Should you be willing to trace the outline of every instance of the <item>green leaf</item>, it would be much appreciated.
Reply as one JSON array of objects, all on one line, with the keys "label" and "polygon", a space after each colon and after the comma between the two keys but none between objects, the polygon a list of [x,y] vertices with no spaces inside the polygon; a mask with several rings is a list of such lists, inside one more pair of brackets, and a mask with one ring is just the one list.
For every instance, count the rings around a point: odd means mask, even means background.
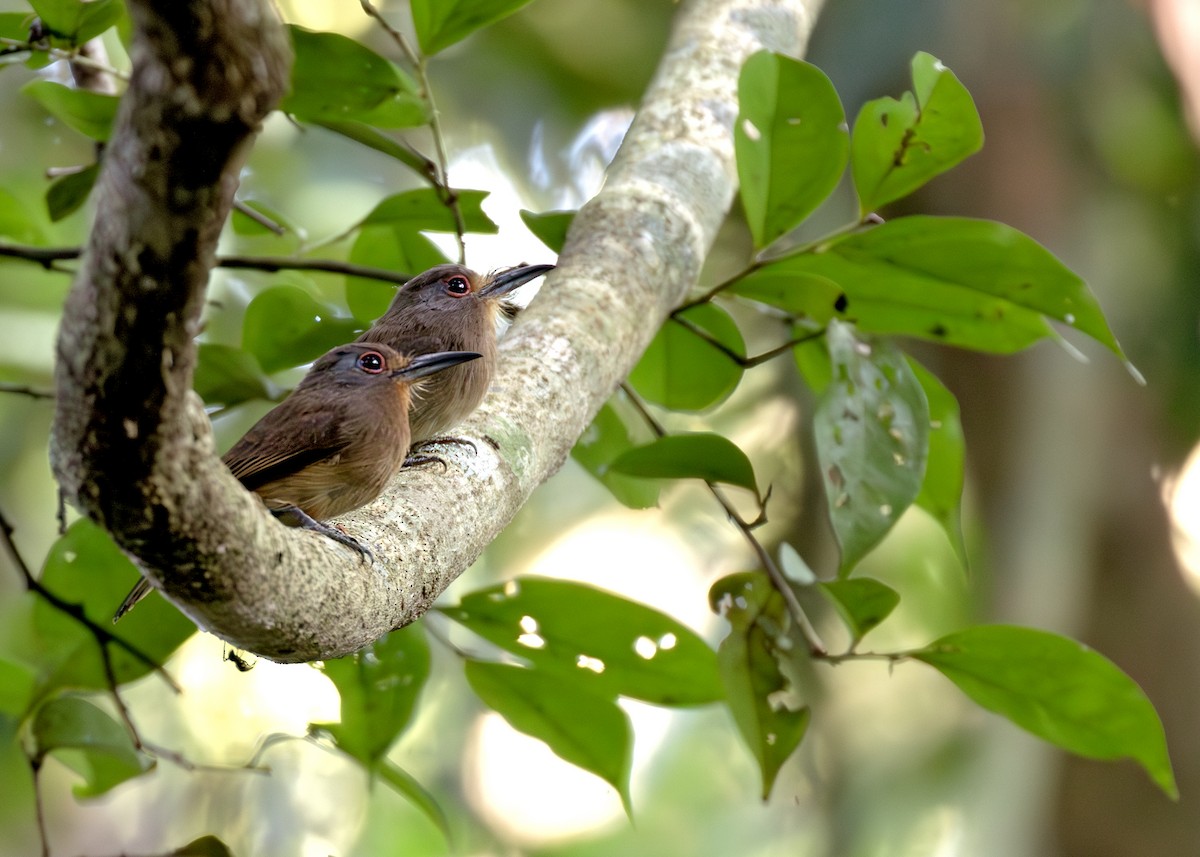
[{"label": "green leaf", "polygon": [[745,345],[737,325],[725,311],[711,303],[703,303],[666,320],[628,377],[630,382],[644,398],[673,410],[702,411],[714,406],[725,399],[737,386],[743,374],[742,366],[690,327],[695,327],[740,357],[745,357]]},{"label": "green leaf", "polygon": [[849,144],[843,109],[834,87],[825,74],[814,66],[782,55],[760,50],[744,64],[738,86],[740,111],[734,130],[735,150],[743,204],[755,247],[761,249],[802,222],[834,190],[847,164]]},{"label": "green leaf", "polygon": [[910,357],[909,365],[923,390],[929,405],[930,418],[929,449],[924,480],[915,503],[931,515],[944,530],[963,568],[969,566],[961,520],[961,501],[964,479],[965,457],[965,445],[958,404],[953,394],[930,372]]},{"label": "green leaf", "polygon": [[435,54],[482,28],[512,14],[531,1],[529,0],[412,0],[410,5],[421,51],[428,56]]},{"label": "green leaf", "polygon": [[117,23],[124,16],[124,7],[120,0],[92,0],[88,3],[77,0],[30,0],[30,4],[37,13],[43,24],[51,33],[73,45],[81,44],[102,33]]},{"label": "green leaf", "polygon": [[431,656],[423,628],[416,624],[392,632],[354,655],[324,662],[323,671],[333,682],[342,698],[340,723],[318,725],[321,729],[329,733],[341,751],[357,759],[370,769],[374,769],[409,723],[419,695],[430,672]]},{"label": "green leaf", "polygon": [[[164,599],[151,595],[113,629],[110,618],[124,597],[142,575],[104,530],[86,519],[79,519],[52,545],[39,576],[44,586],[70,603],[79,604],[87,617],[161,664],[197,630],[191,620]],[[38,598],[34,608],[34,630],[39,639],[37,645],[45,674],[42,681],[44,687],[70,687],[107,688],[108,684],[94,636],[76,621]],[[108,646],[117,682],[126,683],[146,675],[151,668],[118,645]]]},{"label": "green leaf", "polygon": [[169,853],[169,857],[236,857],[224,842],[214,835],[204,835]]},{"label": "green leaf", "polygon": [[47,190],[46,197],[47,212],[52,222],[59,222],[80,208],[87,200],[99,175],[99,164],[92,164],[83,170],[63,176],[55,180]]},{"label": "green leaf", "polygon": [[419,126],[428,122],[428,108],[413,80],[392,63],[354,40],[336,33],[316,32],[293,25],[289,27],[295,53],[290,91],[280,108],[300,120],[318,123],[355,121],[386,128]]},{"label": "green leaf", "polygon": [[638,509],[654,507],[658,502],[659,485],[655,482],[624,475],[611,470],[611,463],[621,454],[635,445],[627,425],[610,401],[603,406],[587,429],[572,448],[571,455],[578,462],[593,476],[605,485],[617,500],[628,507]]},{"label": "green leaf", "polygon": [[[457,222],[453,213],[434,188],[423,188],[394,194],[379,202],[363,220],[360,226],[387,225],[414,231],[457,232]],[[488,191],[474,190],[454,190],[466,232],[485,234],[498,234],[498,225],[488,217],[482,208],[482,202],[488,195]]]},{"label": "green leaf", "polygon": [[970,94],[949,69],[928,53],[918,52],[912,62],[915,93],[906,93],[898,100],[886,97],[865,103],[856,120],[851,145],[852,169],[862,217],[890,202],[908,195],[937,175],[948,170],[981,148],[983,144],[982,124]]},{"label": "green leaf", "polygon": [[[797,288],[808,288],[814,276],[834,282],[845,293],[835,308],[839,318],[852,320],[860,330],[912,336],[942,343],[1001,353],[1013,352],[1054,334],[1045,317],[1056,319],[1087,334],[1125,359],[1096,301],[1084,282],[1037,242],[1004,224],[968,218],[909,216],[820,245],[816,251],[794,254],[767,264],[742,280],[734,290],[741,295],[759,278],[798,275]],[[760,298],[788,310],[788,302]]]},{"label": "green leaf", "polygon": [[350,120],[343,121],[327,120],[313,123],[398,160],[422,176],[428,176],[430,171],[437,169],[429,160],[417,152],[407,144],[396,140],[364,123]]},{"label": "green leaf", "polygon": [[44,239],[43,231],[24,202],[14,194],[0,187],[0,235],[9,237],[20,243],[41,243]]},{"label": "green leaf", "polygon": [[629,785],[632,750],[632,731],[626,714],[612,699],[594,693],[588,687],[563,679],[561,675],[502,664],[467,661],[464,668],[467,680],[480,699],[504,718],[514,729],[545,742],[554,753],[569,762],[598,776],[617,790],[628,814],[632,815]]},{"label": "green leaf", "polygon": [[572,210],[554,211],[538,213],[526,210],[520,210],[520,217],[527,227],[543,244],[556,253],[561,253],[569,229],[577,212]]},{"label": "green leaf", "polygon": [[[355,264],[414,274],[447,261],[445,255],[426,237],[414,229],[397,228],[387,225],[361,227],[349,254],[349,261]],[[346,295],[348,307],[355,319],[367,324],[385,313],[396,292],[396,284],[370,278],[346,276]]]},{"label": "green leaf", "polygon": [[696,478],[739,486],[758,494],[753,467],[746,454],[725,437],[709,433],[691,433],[665,436],[645,445],[628,450],[611,463],[610,469],[624,474],[646,478]]},{"label": "green leaf", "polygon": [[118,96],[77,89],[47,80],[35,80],[22,87],[23,92],[36,100],[53,116],[78,132],[96,141],[105,142],[109,139],[119,102]]},{"label": "green leaf", "polygon": [[215,343],[200,343],[198,347],[198,360],[193,380],[193,387],[207,405],[220,405],[229,406],[253,399],[273,400],[279,397],[281,390],[265,376],[253,355],[241,349]]},{"label": "green leaf", "polygon": [[794,690],[779,665],[791,655],[791,640],[786,636],[787,616],[782,597],[773,589],[766,575],[759,571],[732,575],[717,581],[709,592],[710,607],[731,622],[730,632],[720,644],[717,655],[731,713],[742,737],[754,755],[760,769],[763,801],[768,799],[779,770],[803,740],[811,715],[810,708],[796,704]]},{"label": "green leaf", "polygon": [[243,348],[256,358],[264,371],[270,373],[312,361],[333,347],[352,340],[361,329],[354,320],[340,316],[338,308],[317,300],[297,286],[283,285],[269,288],[257,295],[247,306],[243,321]]},{"label": "green leaf", "polygon": [[19,720],[23,717],[34,697],[35,687],[35,674],[29,666],[5,659],[0,659],[0,715],[10,715]]},{"label": "green leaf", "polygon": [[30,27],[36,17],[34,13],[26,11],[27,12],[0,12],[0,38],[21,42],[28,41],[30,34]]},{"label": "green leaf", "polygon": [[[235,234],[255,237],[269,235],[276,237],[283,237],[259,221],[246,213],[238,207],[231,212],[230,221]],[[294,234],[298,231],[281,213],[259,201],[241,199],[240,201],[246,208],[256,212],[282,229],[285,233],[290,232]]]},{"label": "green leaf", "polygon": [[40,760],[52,753],[83,776],[86,782],[75,789],[76,796],[87,797],[102,794],[125,781],[142,774],[152,766],[150,760],[138,753],[125,729],[107,714],[86,700],[71,696],[61,696],[49,700],[39,708],[33,720],[31,732],[36,745],[36,757]]},{"label": "green leaf", "polygon": [[1162,725],[1152,704],[1135,682],[1113,663],[1080,643],[1048,632],[1012,626],[993,625],[974,627],[939,639],[927,647],[912,653],[912,657],[935,667],[979,705],[1005,717],[1026,730],[1062,748],[1086,757],[1104,760],[1131,758],[1140,764],[1160,788],[1174,800],[1178,795]]},{"label": "green leaf", "polygon": [[727,289],[731,293],[782,308],[798,319],[823,325],[836,316],[839,308],[846,299],[843,290],[837,283],[825,276],[813,275],[794,270],[794,266],[768,264],[737,280]]},{"label": "green leaf", "polygon": [[815,441],[832,525],[842,550],[840,573],[843,577],[883,538],[919,493],[923,481],[928,447],[929,413],[924,393],[901,351],[889,342],[859,339],[851,326],[832,320],[826,336],[834,376],[819,401],[814,418]]},{"label": "green leaf", "polygon": [[867,633],[887,618],[899,603],[901,597],[895,590],[876,580],[864,577],[857,577],[849,579],[819,583],[820,589],[829,599],[849,629],[852,640],[852,646],[857,644]]},{"label": "green leaf", "polygon": [[424,813],[437,828],[449,843],[452,837],[449,820],[444,810],[431,793],[412,775],[388,761],[384,759],[378,769],[382,779]]},{"label": "green leaf", "polygon": [[715,701],[722,696],[713,652],[695,632],[663,613],[585,584],[539,577],[522,577],[468,594],[457,607],[437,608],[445,615],[499,647],[528,661],[541,673],[552,674],[587,687],[589,692],[611,699],[619,695],[661,705],[696,705]]}]

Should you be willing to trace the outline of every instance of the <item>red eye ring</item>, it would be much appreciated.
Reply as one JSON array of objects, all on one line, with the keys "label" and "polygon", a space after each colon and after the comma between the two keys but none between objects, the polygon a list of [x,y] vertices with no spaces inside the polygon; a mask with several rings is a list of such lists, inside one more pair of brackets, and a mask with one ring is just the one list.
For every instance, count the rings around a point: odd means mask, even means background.
[{"label": "red eye ring", "polygon": [[454,297],[463,297],[471,293],[471,289],[470,284],[465,277],[455,276],[446,281],[446,293]]},{"label": "red eye ring", "polygon": [[386,362],[382,354],[376,351],[362,353],[355,364],[363,371],[369,374],[375,375],[383,372],[385,368]]}]

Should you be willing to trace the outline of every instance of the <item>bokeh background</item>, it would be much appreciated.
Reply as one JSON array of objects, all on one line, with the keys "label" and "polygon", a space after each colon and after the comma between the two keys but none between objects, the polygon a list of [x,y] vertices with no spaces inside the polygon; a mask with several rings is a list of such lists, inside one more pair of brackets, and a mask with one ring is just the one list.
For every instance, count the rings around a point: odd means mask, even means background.
[{"label": "bokeh background", "polygon": [[[987,135],[984,150],[904,203],[904,210],[1002,219],[1045,244],[1090,283],[1145,386],[1091,342],[1073,341],[1083,355],[1048,343],[1005,359],[923,346],[916,350],[960,398],[969,459],[965,511],[972,567],[961,570],[937,528],[913,510],[863,569],[902,591],[903,608],[867,640],[877,651],[919,645],[974,620],[1040,627],[1087,641],[1140,682],[1161,713],[1183,798],[1170,803],[1133,764],[1075,760],[968,704],[945,680],[918,665],[852,664],[823,670],[813,727],[765,806],[757,798],[757,772],[724,713],[709,709],[674,714],[630,704],[637,733],[631,826],[614,792],[513,731],[473,700],[451,649],[440,645],[417,720],[391,756],[433,790],[451,813],[459,853],[562,855],[922,855],[1111,857],[1200,854],[1200,617],[1192,532],[1200,532],[1200,488],[1185,466],[1200,433],[1200,159],[1164,44],[1173,45],[1179,75],[1200,56],[1200,36],[1187,39],[1188,2],[838,0],[824,9],[806,57],[830,75],[851,118],[864,100],[907,89],[911,55],[925,49],[953,69],[975,97]],[[345,760],[306,740],[262,741],[337,716],[337,695],[315,669],[262,663],[244,675],[222,662],[220,642],[198,635],[171,662],[187,692],[177,698],[149,677],[128,694],[146,736],[199,762],[242,765],[258,750],[274,773],[184,771],[167,764],[99,801],[76,802],[67,769],[48,764],[42,783],[54,854],[155,853],[213,831],[242,855],[441,854],[448,848],[421,814]],[[578,207],[593,191],[654,67],[678,5],[664,0],[540,0],[437,58],[429,68],[453,161],[453,183],[493,191],[485,208],[501,226],[500,236],[468,239],[468,262],[478,269],[551,258],[520,224],[516,211]],[[668,487],[658,510],[627,511],[570,461],[447,597],[520,573],[588,580],[665,610],[717,641],[722,627],[706,608],[707,584],[752,562],[711,501],[695,486]],[[383,197],[416,183],[400,166],[317,130],[301,131],[276,116],[247,165],[242,195],[284,213],[308,244],[332,237]],[[833,548],[810,477],[803,390],[787,358],[753,371],[716,414],[668,418],[678,426],[718,425],[744,447],[776,492],[766,539],[791,541],[820,573],[834,568]],[[76,245],[86,234],[88,211],[50,225],[42,208],[46,169],[89,162],[89,143],[51,121],[19,89],[34,73],[15,65],[0,73],[0,217],[14,206],[32,212],[41,229],[3,240]],[[51,407],[42,400],[0,396],[0,504],[24,553],[36,566],[54,538],[56,498],[45,453]],[[56,320],[69,280],[31,265],[0,260],[0,379],[49,387]],[[238,345],[242,310],[256,291],[300,275],[218,274],[205,336]],[[351,35],[395,55],[355,2],[281,2],[289,21]],[[33,853],[32,806],[0,798],[0,855]],[[735,211],[709,263],[709,279],[739,269],[749,251]],[[216,416],[218,438],[228,445],[270,405],[256,402]],[[803,229],[815,236],[853,216],[851,197],[840,193]],[[12,606],[24,595],[7,558],[0,558],[0,599]],[[774,327],[743,311],[738,319],[767,346]],[[303,285],[339,297],[341,278],[301,278]],[[226,248],[257,253],[254,237],[229,235]],[[471,646],[430,616],[431,634]],[[405,3],[379,7],[402,25]]]}]

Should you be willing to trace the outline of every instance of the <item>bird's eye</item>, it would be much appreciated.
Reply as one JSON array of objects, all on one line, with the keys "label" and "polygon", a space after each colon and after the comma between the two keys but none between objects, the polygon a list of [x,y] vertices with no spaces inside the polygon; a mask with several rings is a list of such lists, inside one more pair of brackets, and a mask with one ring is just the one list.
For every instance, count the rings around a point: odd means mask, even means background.
[{"label": "bird's eye", "polygon": [[384,371],[385,361],[382,355],[378,352],[374,351],[363,353],[358,359],[357,366],[365,372],[372,374],[378,374]]},{"label": "bird's eye", "polygon": [[448,280],[446,284],[446,292],[452,296],[457,297],[461,297],[470,294],[471,289],[468,281],[464,277],[456,276]]}]

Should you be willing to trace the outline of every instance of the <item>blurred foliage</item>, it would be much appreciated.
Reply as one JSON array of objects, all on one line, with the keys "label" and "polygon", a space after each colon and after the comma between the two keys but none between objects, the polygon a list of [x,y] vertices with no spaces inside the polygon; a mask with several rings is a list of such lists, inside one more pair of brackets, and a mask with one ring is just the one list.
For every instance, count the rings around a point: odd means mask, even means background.
[{"label": "blurred foliage", "polygon": [[[447,688],[447,653],[462,655],[466,682],[481,704],[609,785],[638,825],[539,849],[552,854],[927,853],[952,834],[926,828],[970,775],[959,699],[885,687],[871,698],[913,696],[904,724],[922,727],[887,745],[880,723],[838,723],[854,691],[814,668],[822,657],[797,621],[800,604],[845,651],[828,659],[847,672],[866,633],[878,647],[865,658],[921,661],[943,673],[973,701],[1057,745],[1095,759],[1134,758],[1165,793],[1176,789],[1160,722],[1145,693],[1110,661],[1061,636],[1020,628],[975,624],[957,569],[969,556],[961,518],[965,442],[954,393],[887,334],[935,343],[911,346],[933,370],[946,359],[941,344],[1004,354],[1078,331],[1159,380],[1154,404],[1172,421],[1176,451],[1195,440],[1198,291],[1196,157],[1144,21],[1080,1],[992,10],[988,24],[946,1],[893,11],[855,0],[826,9],[807,63],[763,52],[746,63],[736,133],[741,202],[701,291],[669,321],[572,454],[623,505],[695,517],[669,479],[744,488],[759,517],[739,521],[747,535],[773,515],[786,521],[761,531],[760,569],[724,575],[709,590],[711,608],[727,622],[718,645],[638,600],[569,581],[514,574],[532,554],[512,547],[531,526],[550,533],[589,490],[576,472],[554,500],[537,500],[492,552],[501,582],[465,593],[439,613],[474,634],[464,647],[435,619],[391,634],[358,655],[321,665],[340,702],[340,717],[313,717],[308,732],[376,783],[358,828],[344,820],[330,841],[357,843],[356,853],[440,853],[462,839],[484,851],[520,848],[520,833],[491,820],[459,765],[467,719],[479,713],[463,685]],[[420,2],[380,6],[421,47],[415,63],[354,5],[285,3],[298,60],[285,110],[298,125],[272,120],[243,173],[242,198],[278,230],[236,214],[222,251],[333,260],[410,273],[446,259],[460,225],[470,246],[509,227],[487,189],[442,184],[428,125],[435,95],[444,143],[460,153],[485,140],[531,210],[520,212],[530,230],[557,252],[586,187],[576,129],[599,110],[636,103],[656,63],[675,4],[612,0],[581,8],[569,0]],[[84,779],[79,798],[112,790],[155,805],[148,749],[135,745],[122,704],[110,714],[97,690],[146,697],[147,658],[183,667],[191,623],[160,598],[150,598],[104,640],[6,575],[0,582],[0,733],[5,771],[33,770],[0,822],[15,855],[32,839],[31,793],[60,791],[58,759]],[[120,3],[41,0],[0,15],[4,47],[0,107],[14,129],[0,153],[0,242],[51,247],[83,242],[99,150],[110,130],[116,99],[72,88],[58,53],[101,33],[113,66],[126,67]],[[294,383],[296,368],[360,330],[389,303],[390,285],[362,276],[249,268],[215,276],[196,380],[224,437]],[[25,555],[46,555],[40,583],[101,627],[137,571],[101,530],[81,520],[53,538],[53,494],[44,463],[48,406],[7,394],[0,402],[0,461],[12,476],[0,493]],[[1006,111],[1008,92],[1037,86],[1081,187],[1074,226],[1051,235],[1070,267],[1037,242],[974,204],[978,165],[938,178],[988,142],[1032,149]],[[49,387],[53,323],[68,284],[69,260],[54,270],[0,257],[0,381]],[[840,560],[793,539],[772,578],[769,547],[805,519],[794,482],[820,483]],[[640,785],[627,700],[709,709],[680,713]],[[298,807],[350,799],[322,781],[302,795],[298,780],[284,807],[250,806],[267,829],[290,828],[291,842],[327,833]],[[172,854],[257,853],[236,807],[222,806],[203,819],[213,833]],[[766,415],[781,398],[806,411],[813,459],[791,467]],[[68,820],[50,836],[90,847],[85,811],[57,808]],[[191,824],[161,829],[151,847],[175,847]],[[936,520],[941,536],[903,513],[914,504]],[[1036,174],[1016,172],[992,181],[1036,185]],[[930,688],[904,666],[903,687]],[[28,33],[35,10],[48,32]],[[999,29],[1005,48],[983,49]],[[745,444],[747,424],[767,432]]]}]

